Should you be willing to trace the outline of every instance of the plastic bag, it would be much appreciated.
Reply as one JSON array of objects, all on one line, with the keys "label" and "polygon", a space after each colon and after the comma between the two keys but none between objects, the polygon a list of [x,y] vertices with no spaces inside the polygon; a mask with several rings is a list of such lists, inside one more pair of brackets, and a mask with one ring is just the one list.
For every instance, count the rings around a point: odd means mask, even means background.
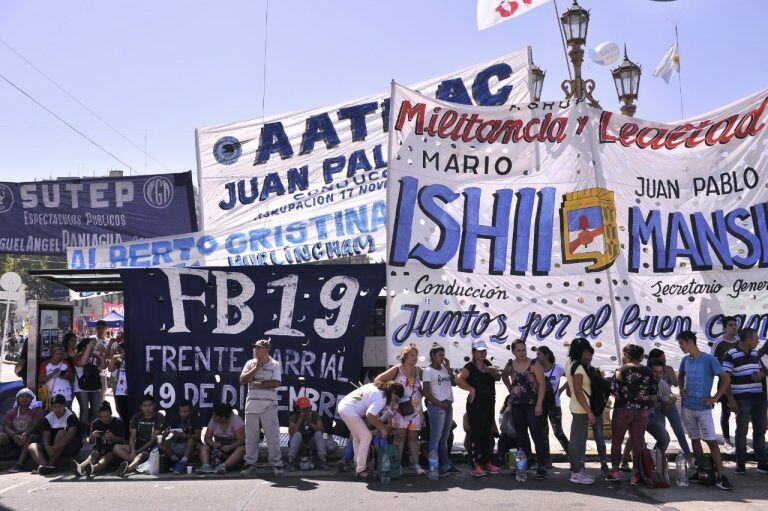
[{"label": "plastic bag", "polygon": [[137,467],[137,472],[144,473],[150,475],[158,475],[160,472],[160,454],[158,448],[154,448],[150,453],[148,460]]}]

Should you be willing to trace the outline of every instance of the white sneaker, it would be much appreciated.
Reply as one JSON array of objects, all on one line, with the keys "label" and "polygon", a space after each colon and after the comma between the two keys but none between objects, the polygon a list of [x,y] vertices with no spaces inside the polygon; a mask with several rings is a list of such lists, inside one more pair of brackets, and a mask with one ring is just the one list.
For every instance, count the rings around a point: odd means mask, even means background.
[{"label": "white sneaker", "polygon": [[587,485],[594,484],[595,480],[594,477],[582,471],[583,472],[573,472],[570,477],[570,482],[577,484],[583,484]]},{"label": "white sneaker", "polygon": [[425,470],[418,464],[416,464],[415,463],[414,468],[416,475],[422,475],[426,474]]}]

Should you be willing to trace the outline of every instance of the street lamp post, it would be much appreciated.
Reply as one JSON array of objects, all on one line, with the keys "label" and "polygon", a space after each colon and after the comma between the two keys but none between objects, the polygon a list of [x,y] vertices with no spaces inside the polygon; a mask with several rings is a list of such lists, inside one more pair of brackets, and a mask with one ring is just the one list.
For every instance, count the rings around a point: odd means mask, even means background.
[{"label": "street lamp post", "polygon": [[638,97],[640,77],[641,77],[641,67],[628,59],[627,53],[625,44],[624,51],[624,59],[618,66],[611,71],[619,99],[622,103],[620,110],[623,115],[633,117],[637,108],[635,104]]},{"label": "street lamp post", "polygon": [[541,100],[541,94],[546,73],[541,68],[534,64],[533,64],[531,69],[532,81],[532,96],[533,100],[537,102]]},{"label": "street lamp post", "polygon": [[568,54],[574,69],[574,75],[573,79],[563,81],[561,87],[566,95],[566,99],[577,98],[586,98],[590,106],[600,108],[599,102],[591,95],[595,88],[595,82],[591,79],[584,80],[581,75],[585,46],[590,16],[589,11],[584,9],[574,0],[572,5],[560,16],[560,20],[566,42],[570,48]]}]

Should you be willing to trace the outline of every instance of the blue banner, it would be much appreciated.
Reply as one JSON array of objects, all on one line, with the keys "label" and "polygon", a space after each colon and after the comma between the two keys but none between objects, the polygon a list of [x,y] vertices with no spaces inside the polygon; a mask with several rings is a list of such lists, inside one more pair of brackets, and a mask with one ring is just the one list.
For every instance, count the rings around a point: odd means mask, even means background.
[{"label": "blue banner", "polygon": [[142,394],[153,394],[163,409],[174,408],[181,399],[190,399],[205,420],[215,403],[225,401],[242,411],[248,390],[238,382],[244,364],[253,357],[252,343],[261,338],[271,339],[274,358],[280,362],[283,373],[282,384],[278,389],[281,423],[287,424],[287,414],[298,397],[307,396],[327,424],[335,416],[337,402],[357,385],[361,371],[364,338],[374,305],[385,280],[384,264],[371,265],[338,265],[228,268],[224,267],[192,268],[137,269],[121,271],[125,300],[127,349],[127,377],[132,406],[137,409]]},{"label": "blue banner", "polygon": [[197,231],[197,226],[191,172],[182,173],[100,178],[83,178],[15,183],[0,181],[0,253],[14,253],[64,255],[69,247],[115,244],[142,238],[149,238]]}]

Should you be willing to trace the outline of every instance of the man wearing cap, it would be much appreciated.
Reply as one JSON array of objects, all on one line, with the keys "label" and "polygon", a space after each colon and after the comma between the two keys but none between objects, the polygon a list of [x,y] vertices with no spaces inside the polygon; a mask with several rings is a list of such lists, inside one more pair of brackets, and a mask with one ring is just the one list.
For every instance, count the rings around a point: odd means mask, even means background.
[{"label": "man wearing cap", "polygon": [[269,456],[269,461],[275,475],[282,475],[282,459],[279,441],[279,432],[277,388],[281,383],[282,377],[282,370],[280,364],[270,356],[270,340],[262,339],[254,343],[254,358],[248,361],[243,368],[240,378],[240,384],[248,385],[248,392],[245,408],[245,422],[246,448],[245,461],[248,467],[240,473],[245,476],[253,476],[257,474],[256,468],[258,457],[260,428],[264,430]]},{"label": "man wearing cap", "polygon": [[16,406],[4,414],[2,430],[0,434],[0,456],[4,459],[17,459],[16,463],[7,471],[12,472],[22,471],[28,457],[28,449],[30,444],[36,441],[36,432],[44,417],[44,412],[39,408],[32,409],[30,405],[37,400],[34,392],[28,388],[23,388],[16,393]]},{"label": "man wearing cap", "polygon": [[324,471],[329,469],[326,459],[326,449],[324,437],[324,427],[320,415],[312,410],[312,405],[310,399],[303,396],[296,400],[294,413],[290,416],[288,429],[290,438],[289,445],[287,471],[292,472],[295,468],[295,460],[302,446],[310,456],[315,449],[319,460],[319,468]]}]

